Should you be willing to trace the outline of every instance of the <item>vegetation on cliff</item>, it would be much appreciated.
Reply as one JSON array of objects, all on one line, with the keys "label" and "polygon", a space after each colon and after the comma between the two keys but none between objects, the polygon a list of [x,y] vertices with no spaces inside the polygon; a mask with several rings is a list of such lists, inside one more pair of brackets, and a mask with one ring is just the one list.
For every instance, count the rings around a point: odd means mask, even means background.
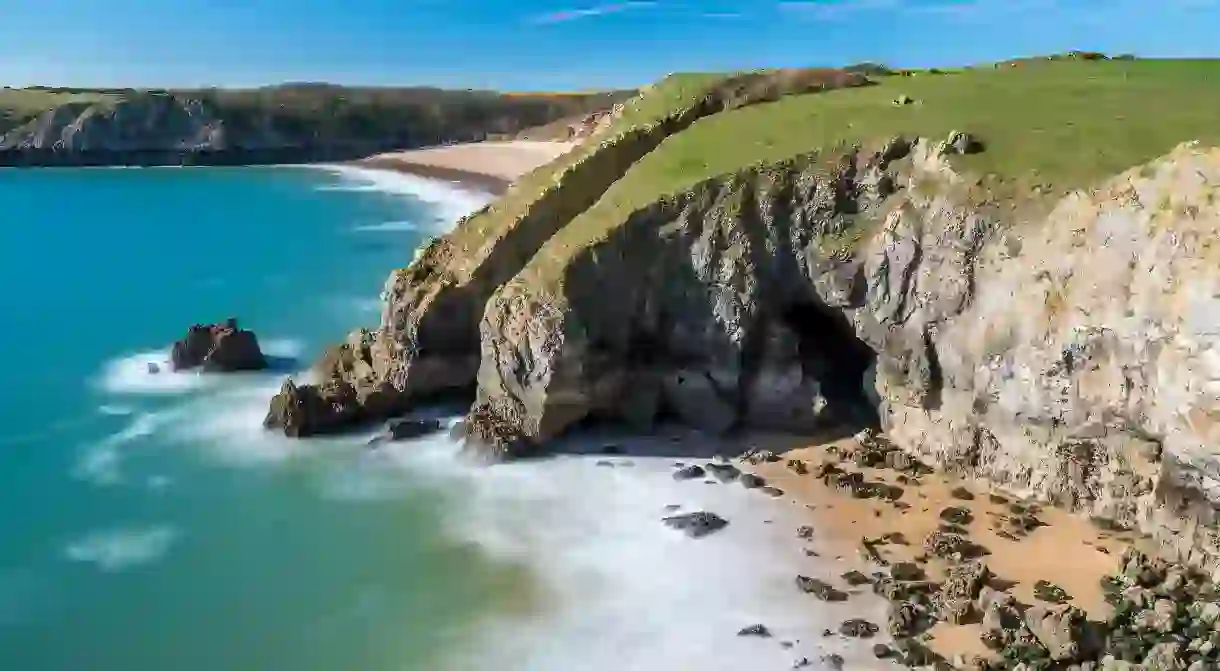
[{"label": "vegetation on cliff", "polygon": [[515,132],[564,117],[607,109],[634,94],[631,90],[574,94],[542,94],[512,95],[489,91],[447,90],[431,88],[345,87],[322,84],[290,84],[252,89],[195,89],[167,90],[36,88],[0,90],[0,135],[22,132],[21,128],[56,109],[71,105],[78,115],[95,106],[99,112],[121,103],[138,103],[171,97],[182,104],[196,103],[222,123],[229,138],[277,137],[279,142],[302,144],[366,144],[379,147],[411,147],[455,141],[471,141]]}]

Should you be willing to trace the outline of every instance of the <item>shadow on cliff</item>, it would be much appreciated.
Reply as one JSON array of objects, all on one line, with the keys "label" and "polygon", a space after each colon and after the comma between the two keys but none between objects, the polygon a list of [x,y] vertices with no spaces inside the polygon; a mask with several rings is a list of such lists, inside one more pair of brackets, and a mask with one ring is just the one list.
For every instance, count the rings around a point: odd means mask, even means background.
[{"label": "shadow on cliff", "polygon": [[589,424],[577,427],[548,444],[541,459],[556,455],[597,457],[616,455],[644,458],[709,459],[717,456],[736,457],[752,450],[768,450],[780,454],[795,449],[834,442],[852,436],[860,430],[861,426],[849,425],[830,427],[817,434],[802,435],[747,429],[736,430],[723,435],[712,435],[675,423],[665,423],[649,434],[636,433],[608,424]]}]

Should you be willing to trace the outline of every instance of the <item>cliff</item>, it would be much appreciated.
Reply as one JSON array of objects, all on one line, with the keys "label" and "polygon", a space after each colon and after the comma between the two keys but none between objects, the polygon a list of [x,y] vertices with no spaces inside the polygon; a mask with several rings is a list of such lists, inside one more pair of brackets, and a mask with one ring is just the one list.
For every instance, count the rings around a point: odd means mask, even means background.
[{"label": "cliff", "polygon": [[[1031,65],[1026,68],[884,78],[864,87],[860,79],[821,72],[814,87],[807,78],[761,73],[742,78],[676,77],[642,93],[578,150],[530,176],[498,201],[422,248],[412,263],[388,279],[381,328],[354,334],[319,362],[319,385],[285,384],[266,421],[294,435],[310,435],[397,413],[440,395],[458,394],[474,400],[460,435],[480,454],[506,459],[539,453],[549,440],[588,420],[623,422],[644,431],[661,420],[676,420],[716,434],[744,427],[809,433],[879,424],[899,447],[940,467],[1028,493],[1152,535],[1175,560],[1220,568],[1220,538],[1214,528],[1220,471],[1216,440],[1220,274],[1212,244],[1220,227],[1220,151],[1216,113],[1169,104],[1174,98],[1220,100],[1216,63],[1084,62]],[[1152,98],[1159,102],[1156,116],[1140,113]]]},{"label": "cliff", "polygon": [[246,91],[102,91],[4,90],[0,98],[0,165],[222,164],[271,163],[350,159],[386,150],[482,139],[492,135],[511,133],[566,116],[604,111],[627,94],[615,93],[562,96],[516,96],[493,93],[423,89],[351,89],[321,85],[298,85]]}]

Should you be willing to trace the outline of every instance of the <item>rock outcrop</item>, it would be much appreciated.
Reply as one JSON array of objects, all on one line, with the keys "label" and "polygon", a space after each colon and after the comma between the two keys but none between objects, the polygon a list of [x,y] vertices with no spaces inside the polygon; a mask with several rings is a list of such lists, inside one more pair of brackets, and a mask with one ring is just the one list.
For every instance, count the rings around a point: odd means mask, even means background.
[{"label": "rock outcrop", "polygon": [[171,363],[173,370],[200,368],[206,372],[227,372],[260,370],[267,367],[267,362],[260,349],[257,338],[253,332],[239,328],[236,318],[230,318],[223,323],[191,326],[184,338],[175,342],[171,351]]},{"label": "rock outcrop", "polygon": [[[1049,500],[1153,535],[1173,559],[1194,566],[1220,567],[1220,535],[1214,530],[1220,501],[1220,462],[1211,446],[1220,441],[1220,354],[1220,273],[1214,240],[1220,227],[1220,152],[1187,146],[1088,192],[1071,193],[1046,214],[1016,222],[975,201],[974,182],[951,169],[952,156],[982,150],[982,141],[965,134],[922,140],[900,138],[835,154],[805,156],[707,181],[632,212],[606,229],[556,232],[594,202],[614,178],[658,140],[645,134],[603,141],[620,148],[580,156],[539,196],[514,205],[501,203],[460,223],[458,231],[430,243],[414,263],[390,277],[381,327],[322,388],[339,380],[365,391],[353,416],[375,415],[374,406],[398,407],[439,392],[474,392],[476,400],[459,436],[496,457],[526,456],[584,419],[623,421],[641,429],[666,416],[715,433],[746,426],[809,432],[832,424],[879,423],[898,447],[941,468]],[[519,206],[508,229],[486,230],[488,211]]]}]

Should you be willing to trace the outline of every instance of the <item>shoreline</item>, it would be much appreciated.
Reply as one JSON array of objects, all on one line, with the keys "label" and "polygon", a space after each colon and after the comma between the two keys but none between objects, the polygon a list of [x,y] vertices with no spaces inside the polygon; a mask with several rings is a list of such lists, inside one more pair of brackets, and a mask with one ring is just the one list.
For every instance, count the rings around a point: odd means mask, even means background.
[{"label": "shoreline", "polygon": [[377,154],[344,163],[351,166],[389,171],[437,180],[457,183],[499,196],[521,177],[572,150],[578,144],[573,142],[517,140],[464,143]]}]

